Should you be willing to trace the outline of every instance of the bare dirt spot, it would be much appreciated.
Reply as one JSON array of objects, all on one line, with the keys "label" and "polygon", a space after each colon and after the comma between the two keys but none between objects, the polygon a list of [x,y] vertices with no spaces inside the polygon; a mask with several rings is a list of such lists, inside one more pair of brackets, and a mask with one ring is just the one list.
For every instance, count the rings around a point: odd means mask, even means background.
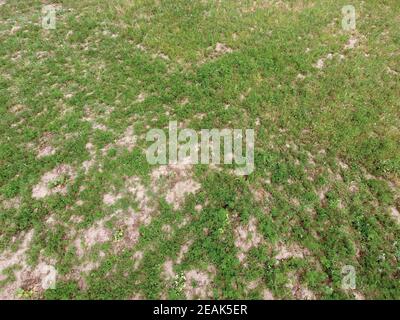
[{"label": "bare dirt spot", "polygon": [[130,152],[132,151],[136,144],[137,138],[134,134],[133,126],[129,126],[121,136],[113,143],[111,143],[102,148],[101,151],[103,155],[106,155],[109,150],[114,147],[116,147],[128,150]]},{"label": "bare dirt spot", "polygon": [[318,190],[317,194],[318,194],[319,199],[322,203],[326,198],[326,195],[329,189],[328,187],[323,187],[322,189]]},{"label": "bare dirt spot", "polygon": [[[226,45],[218,42],[219,43],[216,43],[215,47],[208,47],[206,53],[206,57],[211,59],[215,59],[222,56],[233,52],[233,49],[232,49]],[[207,59],[203,59],[199,61],[199,63],[200,65],[206,63],[207,61]]]},{"label": "bare dirt spot", "polygon": [[334,60],[334,58],[338,59],[340,61],[346,58],[345,57],[343,54],[333,53],[328,53],[326,56],[319,59],[318,60],[314,65],[313,63],[313,67],[320,70],[324,69],[327,61]]},{"label": "bare dirt spot", "polygon": [[396,207],[392,207],[390,208],[391,212],[391,215],[393,218],[397,223],[398,224],[400,224],[400,214],[397,208]]},{"label": "bare dirt spot", "polygon": [[102,221],[99,221],[94,225],[84,232],[83,238],[84,238],[85,243],[88,247],[92,247],[94,245],[99,243],[103,243],[109,241],[111,238],[111,231],[107,228],[104,226]]},{"label": "bare dirt spot", "polygon": [[139,94],[136,100],[136,102],[140,103],[144,101],[145,100],[147,95],[146,94],[142,92],[142,93]]},{"label": "bare dirt spot", "polygon": [[2,201],[2,205],[4,209],[18,209],[20,207],[21,203],[21,197],[17,197],[19,196],[10,199],[6,199]]},{"label": "bare dirt spot", "polygon": [[189,250],[190,246],[192,245],[193,241],[190,240],[183,244],[178,254],[176,261],[177,264],[181,264],[184,258],[184,257]]},{"label": "bare dirt spot", "polygon": [[114,193],[107,193],[103,195],[103,203],[109,206],[113,205],[119,200],[122,198],[123,198],[123,196],[122,194]]},{"label": "bare dirt spot", "polygon": [[255,217],[251,217],[247,225],[239,225],[235,230],[235,246],[239,249],[238,258],[241,263],[246,259],[246,254],[251,248],[256,247],[261,243],[263,239],[261,235],[257,232],[257,221]]},{"label": "bare dirt spot", "polygon": [[95,146],[90,142],[88,142],[85,146],[85,147],[89,154],[91,158],[90,160],[87,160],[82,163],[82,166],[86,174],[87,174],[90,169],[92,168],[95,163],[96,152],[95,151]]},{"label": "bare dirt spot", "polygon": [[156,208],[153,204],[149,195],[149,191],[141,182],[140,178],[133,176],[131,177],[125,177],[125,185],[123,190],[117,192],[115,189],[107,194],[103,195],[103,203],[107,205],[112,205],[122,198],[133,198],[137,202],[138,208],[134,210],[130,207],[124,210],[118,210],[113,214],[117,219],[117,224],[123,232],[123,238],[115,245],[114,249],[118,251],[121,249],[128,247],[132,247],[138,240],[140,236],[139,228],[143,225],[147,225],[151,222],[153,214],[156,214]]},{"label": "bare dirt spot", "polygon": [[357,182],[352,181],[349,187],[349,191],[352,193],[355,193],[359,191],[359,189],[356,183]]},{"label": "bare dirt spot", "polygon": [[25,110],[26,110],[26,106],[21,104],[18,104],[14,105],[14,106],[10,108],[10,112],[15,113],[13,114],[17,114]]},{"label": "bare dirt spot", "polygon": [[9,267],[16,264],[23,264],[25,259],[25,254],[28,249],[29,249],[29,245],[33,237],[34,232],[35,231],[31,230],[30,231],[20,236],[21,240],[21,245],[20,245],[18,250],[14,252],[7,250],[0,255],[0,272]]},{"label": "bare dirt spot", "polygon": [[67,185],[73,182],[75,176],[75,172],[73,168],[69,165],[61,164],[52,170],[44,174],[41,178],[39,183],[33,187],[32,192],[32,197],[36,199],[41,199],[47,196],[58,193],[65,195],[67,192]]},{"label": "bare dirt spot", "polygon": [[216,43],[215,50],[216,51],[214,51],[217,56],[219,55],[223,55],[224,54],[233,52],[233,50],[224,44],[222,43]]},{"label": "bare dirt spot", "polygon": [[162,275],[165,280],[170,281],[176,279],[177,276],[174,271],[174,265],[177,264],[181,264],[184,258],[193,242],[192,240],[189,240],[181,246],[180,250],[175,260],[170,258],[166,260],[164,264],[163,263],[163,268]]},{"label": "bare dirt spot", "polygon": [[56,151],[52,146],[43,146],[38,150],[38,154],[37,157],[40,158],[53,155],[57,152]]},{"label": "bare dirt spot", "polygon": [[167,224],[163,225],[161,230],[166,234],[168,238],[170,238],[173,230],[172,229],[171,225]]},{"label": "bare dirt spot", "polygon": [[325,63],[324,58],[323,60],[322,58],[318,60],[313,66],[318,69],[323,69],[325,65]]},{"label": "bare dirt spot", "polygon": [[341,169],[346,170],[350,167],[347,165],[347,164],[340,160],[338,160],[338,163]]},{"label": "bare dirt spot", "polygon": [[11,286],[12,289],[11,296],[7,297],[10,299],[23,299],[25,298],[18,295],[18,290],[24,290],[25,292],[29,292],[31,299],[40,299],[45,289],[45,285],[49,284],[48,280],[46,277],[52,269],[49,268],[53,268],[54,262],[48,264],[41,260],[35,268],[24,265],[23,270],[18,270],[15,274],[16,278],[16,282]]},{"label": "bare dirt spot", "polygon": [[74,240],[74,245],[76,249],[76,253],[79,258],[83,257],[87,251],[88,251],[95,245],[99,243],[103,243],[111,240],[112,234],[111,230],[105,227],[105,223],[113,216],[109,216],[95,222],[92,226],[84,230],[79,231],[79,237]]},{"label": "bare dirt spot", "polygon": [[48,156],[54,155],[56,153],[56,149],[52,147],[51,142],[53,138],[53,136],[51,133],[47,132],[46,133],[45,132],[41,138],[40,137],[37,155],[38,158],[42,158]]},{"label": "bare dirt spot", "polygon": [[134,196],[139,205],[140,211],[146,215],[147,215],[152,211],[151,206],[151,200],[149,196],[148,195],[148,191],[144,185],[143,185],[138,177],[132,176],[134,177],[127,178],[125,183],[126,189],[130,194]]},{"label": "bare dirt spot", "polygon": [[2,275],[4,270],[13,266],[18,266],[19,268],[14,271],[15,280],[8,283],[0,289],[0,299],[17,299],[16,293],[17,289],[21,288],[30,276],[31,268],[27,265],[26,260],[26,253],[28,250],[33,237],[34,231],[30,229],[30,231],[20,236],[21,243],[17,251],[14,252],[7,250],[0,255],[0,275]]},{"label": "bare dirt spot", "polygon": [[296,76],[296,79],[301,81],[305,79],[306,77],[306,76],[300,73]]},{"label": "bare dirt spot", "polygon": [[174,265],[174,264],[173,260],[169,259],[168,260],[167,259],[163,265],[163,270],[162,274],[163,278],[167,280],[168,281],[172,280],[175,278]]},{"label": "bare dirt spot", "polygon": [[271,196],[264,188],[260,187],[258,188],[251,188],[251,190],[254,196],[254,198],[258,203],[263,204],[265,200],[267,200]]},{"label": "bare dirt spot", "polygon": [[133,254],[132,258],[134,262],[134,267],[133,265],[134,270],[137,270],[139,267],[143,259],[143,252],[141,251],[137,251]]},{"label": "bare dirt spot", "polygon": [[139,230],[141,225],[147,225],[150,223],[151,219],[150,211],[138,212],[136,212],[131,209],[130,208],[131,215],[126,219],[125,223],[127,227],[125,238],[125,245],[130,246],[134,245],[139,240],[140,234]]},{"label": "bare dirt spot", "polygon": [[299,277],[295,273],[291,272],[290,272],[288,276],[289,280],[286,286],[291,292],[294,298],[298,299],[299,300],[315,300],[316,298],[315,294],[310,290],[308,288],[301,285]]},{"label": "bare dirt spot", "polygon": [[200,189],[200,184],[195,181],[191,179],[187,179],[189,180],[181,181],[177,182],[171,190],[167,193],[166,197],[166,201],[173,206],[175,210],[179,209],[180,205],[184,200],[186,195],[191,193],[193,194],[198,190]]},{"label": "bare dirt spot", "polygon": [[344,47],[345,51],[346,50],[354,49],[356,46],[358,42],[358,39],[355,37],[351,37],[348,42]]},{"label": "bare dirt spot", "polygon": [[141,210],[145,211],[149,211],[151,209],[147,206],[149,205],[150,199],[147,195],[147,191],[145,187],[141,183],[138,177],[132,176],[134,177],[125,178],[126,182],[125,183],[125,188],[121,192],[117,192],[112,186],[112,191],[103,195],[103,203],[109,206],[115,204],[119,200],[125,197],[130,197],[133,195],[138,203]]},{"label": "bare dirt spot", "polygon": [[357,291],[353,292],[353,293],[355,300],[365,300],[365,296],[361,293]]},{"label": "bare dirt spot", "polygon": [[386,70],[388,74],[398,76],[400,73],[400,72],[396,71],[389,67],[388,66]]},{"label": "bare dirt spot", "polygon": [[184,97],[179,103],[181,105],[185,105],[189,103],[189,98],[188,97]]},{"label": "bare dirt spot", "polygon": [[267,289],[264,289],[262,294],[263,300],[275,300],[275,299],[271,291]]},{"label": "bare dirt spot", "polygon": [[[100,262],[98,261],[88,261],[82,264],[77,268],[76,269],[78,272],[79,273],[78,280],[83,281],[84,281],[83,278],[81,278],[80,274],[83,273],[83,274],[87,274],[96,269],[100,266]],[[82,282],[80,282],[82,287],[84,288],[86,287],[86,283]]]},{"label": "bare dirt spot", "polygon": [[246,293],[249,293],[249,291],[252,291],[258,288],[258,286],[259,288],[262,282],[261,279],[255,279],[257,280],[253,280],[249,282],[248,282],[247,286],[245,290]]},{"label": "bare dirt spot", "polygon": [[191,165],[183,163],[177,164],[163,165],[153,170],[151,175],[152,179],[152,189],[154,193],[166,194],[165,198],[168,203],[172,205],[175,210],[179,209],[184,201],[187,194],[192,194],[200,189],[201,185],[192,178]]},{"label": "bare dirt spot", "polygon": [[84,111],[84,117],[81,119],[90,123],[93,129],[103,131],[108,131],[108,129],[106,125],[100,122],[107,119],[113,110],[113,107],[101,105],[102,106],[85,106]]},{"label": "bare dirt spot", "polygon": [[130,152],[132,151],[135,145],[136,141],[136,137],[134,134],[133,127],[131,126],[129,126],[125,131],[123,135],[117,140],[116,145],[120,147],[125,148]]},{"label": "bare dirt spot", "polygon": [[210,266],[207,271],[192,270],[185,272],[185,282],[184,291],[187,299],[193,300],[194,299],[204,299],[211,298],[213,293],[212,288],[212,280],[215,275],[216,271],[214,267]]},{"label": "bare dirt spot", "polygon": [[275,257],[276,260],[281,261],[279,260],[284,260],[292,258],[298,258],[302,259],[306,256],[310,254],[310,252],[305,248],[300,247],[296,244],[286,245],[284,243],[280,243],[276,246],[275,250],[276,249],[278,253]]}]

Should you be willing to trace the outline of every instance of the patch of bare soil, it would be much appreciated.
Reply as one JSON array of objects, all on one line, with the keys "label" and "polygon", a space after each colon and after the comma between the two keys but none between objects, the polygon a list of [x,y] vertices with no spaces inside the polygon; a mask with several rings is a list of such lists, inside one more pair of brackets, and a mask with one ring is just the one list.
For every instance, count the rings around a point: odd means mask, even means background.
[{"label": "patch of bare soil", "polygon": [[293,244],[287,245],[283,243],[279,243],[276,247],[277,254],[275,257],[276,260],[281,261],[279,260],[284,260],[292,258],[298,258],[302,259],[306,256],[311,254],[310,253],[307,248],[303,248],[296,244]]},{"label": "patch of bare soil", "polygon": [[264,189],[263,187],[258,187],[260,188],[251,188],[252,194],[254,195],[254,199],[259,203],[262,204],[268,199],[271,197],[271,194]]},{"label": "patch of bare soil", "polygon": [[0,255],[0,272],[9,267],[16,264],[22,264],[25,260],[25,254],[28,249],[33,236],[33,230],[30,231],[20,236],[21,240],[21,245],[20,245],[18,250],[14,252],[7,250]]},{"label": "patch of bare soil", "polygon": [[351,193],[356,193],[360,190],[359,189],[356,182],[353,181],[350,183],[349,190]]},{"label": "patch of bare soil", "polygon": [[119,193],[111,193],[111,192],[103,195],[103,203],[110,206],[110,205],[114,205],[117,201],[123,198],[123,194]]},{"label": "patch of bare soil", "polygon": [[20,236],[21,243],[17,251],[13,252],[7,250],[0,255],[0,275],[3,275],[4,270],[12,267],[16,267],[13,271],[15,279],[8,282],[0,289],[0,300],[19,299],[18,293],[18,289],[20,289],[31,292],[33,297],[40,297],[44,289],[45,281],[48,274],[50,265],[41,260],[37,266],[32,267],[27,264],[27,259],[26,255],[33,237],[34,231],[32,230],[25,233]]},{"label": "patch of bare soil", "polygon": [[344,47],[345,51],[346,50],[354,49],[359,41],[357,37],[352,36],[349,40],[347,44]]},{"label": "patch of bare soil", "polygon": [[321,70],[325,68],[327,60],[332,60],[336,58],[340,61],[345,59],[345,54],[347,51],[355,49],[359,44],[360,40],[365,38],[364,36],[357,34],[353,34],[343,48],[339,53],[329,53],[324,57],[320,58],[313,66],[315,68]]},{"label": "patch of bare soil", "polygon": [[76,251],[78,257],[83,257],[87,251],[91,249],[95,244],[99,243],[103,243],[111,240],[112,234],[111,230],[105,227],[105,223],[112,217],[108,216],[96,222],[91,226],[87,229],[79,232],[79,237],[75,239],[74,243]]},{"label": "patch of bare soil", "polygon": [[18,209],[20,206],[21,202],[21,198],[17,196],[17,197],[12,198],[10,199],[6,199],[1,202],[4,209]]},{"label": "patch of bare soil", "polygon": [[258,233],[257,226],[257,221],[255,217],[251,217],[247,225],[239,225],[235,230],[235,246],[239,249],[238,256],[237,256],[240,262],[244,262],[246,257],[247,252],[252,248],[257,246],[262,243],[263,239],[261,235]]},{"label": "patch of bare soil", "polygon": [[165,198],[168,203],[172,205],[175,210],[179,209],[184,201],[187,194],[194,193],[200,189],[201,185],[192,178],[192,165],[183,163],[175,164],[163,165],[153,170],[151,175],[152,179],[152,189],[154,193],[158,193],[165,194]]},{"label": "patch of bare soil", "polygon": [[181,181],[177,182],[173,187],[167,194],[166,197],[166,201],[173,206],[175,210],[179,209],[181,203],[183,203],[185,198],[186,194],[194,193],[198,190],[200,189],[200,184],[195,181],[191,179],[187,179],[189,180]]},{"label": "patch of bare soil", "polygon": [[173,280],[175,277],[174,266],[174,262],[172,259],[168,259],[164,262],[163,266],[163,270],[162,273],[163,278],[169,281]]},{"label": "patch of bare soil", "polygon": [[106,120],[112,112],[113,111],[113,107],[107,106],[85,106],[84,111],[85,115],[81,120],[89,122],[94,130],[108,131],[108,129],[105,125],[100,122]]},{"label": "patch of bare soil", "polygon": [[215,53],[218,55],[220,55],[233,52],[233,50],[224,44],[222,43],[217,43],[215,47]]},{"label": "patch of bare soil", "polygon": [[136,137],[134,134],[133,126],[129,126],[125,131],[123,135],[116,141],[116,145],[120,147],[125,148],[130,152],[132,151],[135,145],[136,141]]},{"label": "patch of bare soil", "polygon": [[17,114],[25,110],[26,110],[26,106],[25,106],[21,104],[17,104],[10,108],[10,112],[15,113],[13,114]]},{"label": "patch of bare soil", "polygon": [[247,2],[251,5],[242,4],[240,1],[240,11],[243,13],[253,13],[259,10],[263,10],[273,8],[280,10],[286,11],[290,11],[299,12],[314,6],[314,4],[300,0],[294,1],[289,2],[280,0],[261,0],[257,1],[253,1]]},{"label": "patch of bare soil", "polygon": [[151,222],[152,214],[156,211],[151,202],[151,199],[148,195],[148,191],[142,183],[141,183],[139,178],[135,177],[130,177],[127,181],[126,185],[128,190],[131,195],[133,195],[138,203],[140,212],[136,213],[132,210],[130,216],[128,219],[128,230],[131,230],[132,232],[131,236],[135,239],[138,234],[138,229],[140,224],[148,225]]},{"label": "patch of bare soil", "polygon": [[211,46],[206,49],[205,56],[198,61],[198,65],[201,65],[205,63],[211,59],[216,59],[226,54],[232,53],[234,49],[232,49],[226,45],[218,42],[214,47]]},{"label": "patch of bare soil", "polygon": [[41,199],[47,196],[58,193],[65,195],[67,192],[67,188],[68,184],[72,183],[75,177],[75,170],[69,165],[61,164],[52,170],[44,174],[41,178],[39,183],[33,187],[32,192],[32,197],[36,199]]},{"label": "patch of bare soil", "polygon": [[299,279],[298,275],[292,272],[288,275],[289,280],[286,286],[291,292],[294,298],[300,300],[315,300],[316,298],[315,294],[310,290],[306,287],[302,286]]},{"label": "patch of bare soil", "polygon": [[103,243],[109,241],[111,238],[111,231],[103,225],[103,221],[99,221],[96,223],[83,233],[83,238],[86,246],[90,248],[94,245],[99,243]]},{"label": "patch of bare soil", "polygon": [[41,138],[40,138],[38,147],[37,156],[39,158],[50,156],[56,153],[56,149],[52,147],[51,143],[54,135],[49,132],[45,132]]},{"label": "patch of bare soil", "polygon": [[133,254],[132,258],[134,261],[134,267],[133,265],[134,270],[137,270],[139,267],[143,259],[143,251],[138,251]]},{"label": "patch of bare soil", "polygon": [[186,255],[189,250],[189,249],[193,242],[194,241],[190,240],[183,244],[180,250],[176,259],[176,263],[179,264],[181,264],[183,260],[185,255]]},{"label": "patch of bare soil", "polygon": [[210,266],[207,271],[194,270],[186,271],[185,274],[185,280],[184,291],[187,299],[193,300],[194,299],[204,299],[211,298],[213,293],[212,288],[212,282],[215,275],[216,271],[214,267]]},{"label": "patch of bare soil", "polygon": [[174,270],[174,265],[177,264],[181,264],[184,258],[193,242],[192,240],[189,240],[183,244],[180,249],[180,250],[175,259],[168,258],[164,263],[163,266],[162,277],[167,281],[172,281],[177,279],[177,276]]},{"label": "patch of bare soil", "polygon": [[365,300],[365,296],[361,293],[357,291],[356,291],[354,292],[353,292],[355,300]]},{"label": "patch of bare soil", "polygon": [[393,218],[397,223],[398,224],[400,224],[400,214],[397,208],[396,207],[392,207],[390,208],[391,212],[391,215]]},{"label": "patch of bare soil", "polygon": [[129,126],[121,136],[113,143],[111,143],[107,145],[101,149],[103,155],[106,155],[109,150],[114,147],[118,147],[119,148],[128,150],[130,152],[132,151],[136,144],[137,138],[134,134],[133,126]]},{"label": "patch of bare soil", "polygon": [[96,161],[96,157],[95,146],[90,142],[88,142],[85,146],[86,149],[91,157],[90,160],[87,160],[82,163],[82,166],[86,174],[88,173],[91,168],[92,168]]},{"label": "patch of bare soil", "polygon": [[133,209],[129,208],[128,210],[129,214],[124,221],[124,223],[126,226],[125,242],[124,245],[129,247],[135,245],[139,239],[140,235],[139,228],[143,225],[147,225],[151,222],[152,216],[152,211],[148,208],[139,212],[135,212]]},{"label": "patch of bare soil", "polygon": [[118,210],[113,214],[117,219],[117,225],[123,234],[122,239],[118,240],[114,246],[113,245],[114,250],[119,251],[124,248],[131,247],[136,244],[140,236],[139,228],[143,225],[148,225],[151,221],[153,216],[156,212],[156,207],[152,202],[152,198],[149,196],[150,192],[142,183],[139,177],[131,176],[133,177],[125,177],[125,185],[123,189],[117,192],[114,187],[110,192],[103,195],[103,203],[108,206],[114,205],[119,200],[123,198],[133,198],[137,202],[138,208],[134,209],[130,207],[124,210]]},{"label": "patch of bare soil", "polygon": [[263,291],[262,298],[263,296],[263,300],[275,300],[275,299],[271,291],[267,289],[264,289]]}]

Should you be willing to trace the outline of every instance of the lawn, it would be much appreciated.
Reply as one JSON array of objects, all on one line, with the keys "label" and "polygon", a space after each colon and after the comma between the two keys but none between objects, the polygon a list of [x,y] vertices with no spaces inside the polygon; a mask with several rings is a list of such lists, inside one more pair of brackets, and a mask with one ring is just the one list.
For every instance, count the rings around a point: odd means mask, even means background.
[{"label": "lawn", "polygon": [[[0,0],[0,299],[400,299],[400,1],[392,0],[213,1],[209,0],[68,0],[55,2],[31,0]],[[254,129],[254,172],[236,176],[234,164],[150,164],[145,153],[151,143],[145,137],[151,129],[167,130],[172,120],[182,129]],[[356,12],[356,29],[344,30],[342,7],[351,4]],[[44,5],[55,5],[55,29],[42,25]]]}]

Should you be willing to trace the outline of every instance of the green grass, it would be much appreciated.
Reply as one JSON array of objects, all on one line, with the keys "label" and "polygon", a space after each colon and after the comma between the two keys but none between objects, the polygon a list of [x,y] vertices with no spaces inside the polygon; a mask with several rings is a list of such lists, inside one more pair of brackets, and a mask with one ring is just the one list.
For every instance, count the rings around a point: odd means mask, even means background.
[{"label": "green grass", "polygon": [[[357,294],[369,299],[400,299],[400,226],[390,214],[394,208],[400,209],[400,58],[400,3],[395,0],[352,1],[357,13],[357,30],[350,33],[341,29],[341,9],[348,1],[264,1],[196,1],[173,0],[59,1],[56,30],[43,30],[41,26],[41,1],[8,0],[0,9],[0,260],[20,248],[25,234],[33,229],[34,233],[22,260],[0,271],[0,292],[16,280],[14,273],[21,268],[32,270],[41,262],[55,265],[58,274],[56,290],[36,291],[38,281],[20,281],[15,295],[20,298],[72,299],[185,298],[185,275],[190,269],[210,274],[207,297],[217,299],[260,299],[267,288],[278,299],[299,298],[288,284],[296,279],[299,288],[307,288],[319,299],[353,299]],[[172,119],[196,130],[204,128],[254,128],[256,132],[255,147],[255,172],[241,178],[231,173],[232,166],[221,166],[219,170],[203,165],[194,165],[189,175],[202,186],[195,194],[188,195],[177,210],[165,200],[165,195],[176,181],[157,180],[155,189],[151,174],[156,168],[147,163],[145,153],[148,144],[144,137],[149,128],[165,128]],[[248,225],[254,217],[262,242],[246,251],[245,263],[238,260],[237,229]],[[47,184],[48,188],[66,190],[37,199],[31,193],[44,174],[62,164],[71,165],[75,177],[64,174]],[[100,222],[111,237],[78,251],[75,242]],[[144,216],[146,209],[151,210],[151,221],[137,223],[137,240],[127,239],[129,228],[124,222],[128,212],[134,211],[138,217]],[[303,248],[307,255],[276,261],[277,249],[282,242]],[[343,290],[341,270],[344,265],[353,265],[357,273],[357,290]],[[145,206],[125,188],[128,178],[135,176],[147,191]],[[137,142],[131,151],[115,143],[131,125]],[[173,259],[174,280],[164,277],[164,263]],[[55,154],[37,158],[42,143],[52,146]],[[216,43],[225,43],[233,52],[214,56]],[[105,205],[102,198],[108,193],[121,195],[112,205]],[[180,263],[175,262],[182,247],[191,242]],[[359,40],[353,49],[344,48],[351,38]],[[313,66],[321,58],[325,59],[324,68],[318,69]],[[83,266],[89,262],[96,265],[85,273]],[[6,203],[17,198],[20,204],[11,206]],[[86,161],[94,161],[87,171],[83,167]],[[255,288],[247,288],[251,281],[258,282]],[[138,251],[142,253],[142,259],[133,258]],[[163,229],[166,224],[171,228],[168,235]]]}]

